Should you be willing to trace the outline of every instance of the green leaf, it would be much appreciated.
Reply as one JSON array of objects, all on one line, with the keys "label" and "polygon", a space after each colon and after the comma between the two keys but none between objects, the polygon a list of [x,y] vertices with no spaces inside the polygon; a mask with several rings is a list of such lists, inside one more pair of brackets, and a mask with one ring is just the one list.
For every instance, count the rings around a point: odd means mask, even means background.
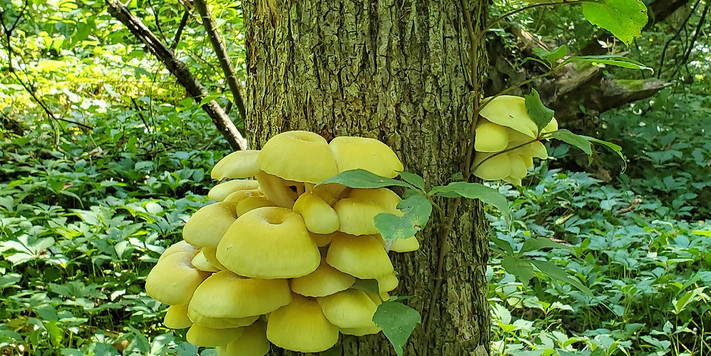
[{"label": "green leaf", "polygon": [[495,236],[493,236],[489,239],[495,244],[505,252],[508,254],[512,254],[514,253],[513,248],[509,242],[505,240],[499,238]]},{"label": "green leaf", "polygon": [[379,282],[375,279],[359,279],[349,288],[355,289],[359,289],[373,294],[378,296],[380,295]]},{"label": "green leaf", "polygon": [[545,127],[547,126],[549,122],[553,119],[554,111],[546,107],[541,101],[539,93],[534,89],[532,89],[530,94],[525,96],[525,105],[528,113],[531,118],[536,124],[538,128],[538,134]]},{"label": "green leaf", "polygon": [[402,179],[422,191],[426,190],[425,189],[425,184],[424,179],[420,176],[416,174],[407,172],[400,172],[399,174]]},{"label": "green leaf", "polygon": [[689,304],[693,302],[697,301],[701,299],[700,295],[701,295],[706,287],[701,287],[695,289],[691,291],[686,292],[682,297],[677,300],[673,301],[674,308],[673,312],[677,315],[684,311]]},{"label": "green leaf", "polygon": [[640,36],[642,28],[646,25],[648,19],[646,7],[642,1],[638,0],[602,0],[593,2],[583,2],[582,7],[584,17],[591,23],[609,31],[629,46],[634,38]]},{"label": "green leaf", "polygon": [[209,94],[202,98],[202,99],[199,104],[199,106],[202,106],[214,100],[217,100],[223,96],[220,94]]},{"label": "green leaf", "polygon": [[588,140],[586,136],[578,135],[573,133],[568,130],[564,129],[559,129],[561,130],[554,131],[550,133],[553,138],[557,139],[576,147],[580,149],[588,155],[592,155],[592,149],[590,141]]},{"label": "green leaf", "polygon": [[547,238],[532,238],[525,241],[519,252],[521,253],[538,250],[544,248],[550,248],[565,249],[569,250],[571,247],[553,241]]},{"label": "green leaf", "polygon": [[429,219],[432,210],[432,206],[428,200],[423,196],[419,194],[415,194],[403,200],[398,204],[397,208],[405,213],[402,217],[391,214],[384,213],[378,214],[375,218],[375,225],[388,246],[397,238],[407,238],[413,236],[425,226]]},{"label": "green leaf", "polygon": [[556,62],[564,57],[567,53],[567,45],[563,45],[551,51],[548,51],[541,48],[533,48],[533,52],[541,58],[546,60],[550,65],[551,67],[556,65]]},{"label": "green leaf", "polygon": [[550,133],[553,138],[560,140],[576,147],[584,151],[589,157],[592,153],[592,147],[591,143],[597,143],[607,147],[614,151],[622,160],[623,164],[623,173],[626,168],[626,160],[622,152],[622,148],[620,146],[610,142],[587,136],[575,134],[565,129],[561,129]]},{"label": "green leaf", "polygon": [[52,320],[44,323],[44,325],[48,333],[51,344],[58,348],[61,345],[64,334],[63,330],[58,324],[56,320]]},{"label": "green leaf", "polygon": [[432,195],[447,196],[453,193],[459,196],[470,199],[478,199],[484,203],[491,205],[500,210],[503,215],[507,218],[509,217],[508,201],[504,195],[500,193],[496,189],[490,188],[478,183],[458,182],[452,182],[445,186],[437,186],[433,187],[429,194]]},{"label": "green leaf", "polygon": [[379,305],[373,317],[374,323],[381,328],[384,334],[392,344],[395,351],[398,356],[403,356],[403,348],[407,340],[414,330],[417,324],[421,322],[421,316],[417,311],[410,307],[400,303],[391,301],[386,301]]},{"label": "green leaf", "polygon": [[622,152],[622,147],[613,143],[595,138],[584,136],[590,141],[608,147],[620,157],[623,163],[623,166],[622,172],[623,174],[626,169],[627,165],[626,159],[623,153]]},{"label": "green leaf", "polygon": [[534,274],[533,268],[530,260],[518,258],[511,255],[504,255],[501,261],[501,264],[505,271],[513,275],[520,281],[526,285],[532,279]]},{"label": "green leaf", "polygon": [[595,56],[592,55],[588,56],[578,56],[570,57],[561,64],[576,63],[590,63],[596,65],[602,64],[607,65],[615,66],[623,68],[654,71],[653,69],[633,59],[621,56],[613,55],[599,55]]},{"label": "green leaf", "polygon": [[552,263],[547,261],[531,260],[531,263],[542,272],[554,279],[558,280],[562,282],[570,284],[581,291],[587,295],[592,297],[593,293],[585,286],[578,280],[570,276],[566,271]]},{"label": "green leaf", "polygon": [[322,181],[315,186],[331,183],[337,183],[352,188],[379,188],[391,186],[399,186],[409,188],[415,188],[410,184],[405,182],[376,175],[368,171],[361,169],[357,169],[353,170],[348,170]]}]

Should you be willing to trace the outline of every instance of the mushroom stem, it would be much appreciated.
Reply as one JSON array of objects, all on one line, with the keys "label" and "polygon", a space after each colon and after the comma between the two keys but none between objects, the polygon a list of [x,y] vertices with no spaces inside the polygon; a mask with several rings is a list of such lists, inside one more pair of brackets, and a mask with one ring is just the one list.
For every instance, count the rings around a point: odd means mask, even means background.
[{"label": "mushroom stem", "polygon": [[255,177],[257,178],[260,188],[267,198],[269,200],[279,206],[291,209],[294,203],[294,199],[291,195],[292,192],[282,184],[281,178],[274,176],[262,171],[260,171]]}]

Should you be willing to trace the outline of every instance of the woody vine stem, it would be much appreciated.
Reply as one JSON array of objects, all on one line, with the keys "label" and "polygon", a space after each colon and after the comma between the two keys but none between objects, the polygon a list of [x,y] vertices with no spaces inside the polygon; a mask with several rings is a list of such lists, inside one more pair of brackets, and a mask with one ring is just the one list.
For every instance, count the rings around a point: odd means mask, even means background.
[{"label": "woody vine stem", "polygon": [[[569,5],[576,5],[588,0],[539,3],[530,5],[510,11],[496,18],[475,33],[471,12],[466,5],[466,0],[458,0],[461,9],[470,46],[471,71],[470,75],[473,97],[471,105],[475,108],[470,124],[469,133],[470,141],[467,146],[463,170],[463,181],[467,182],[472,178],[472,173],[479,165],[473,167],[474,140],[479,113],[491,100],[483,103],[479,102],[483,92],[478,74],[479,59],[479,49],[487,31],[500,21],[516,14],[533,8],[549,6],[553,7],[564,4]],[[444,265],[445,259],[452,247],[447,238],[451,232],[456,214],[461,204],[462,197],[457,197],[452,204],[450,212],[443,221],[438,238],[438,251],[435,281],[435,286],[431,298],[427,315],[424,324],[425,335],[427,340],[431,340],[432,334],[432,321],[437,300],[440,296],[444,277]],[[494,98],[508,93],[516,89],[552,74],[558,67],[554,66],[547,72],[515,84],[495,95]],[[541,139],[539,138],[513,148],[514,149]],[[441,215],[445,215],[445,211],[438,209]],[[494,154],[490,158],[506,151]],[[486,268],[486,264],[482,264],[481,268]],[[479,18],[482,14],[479,9]]]}]

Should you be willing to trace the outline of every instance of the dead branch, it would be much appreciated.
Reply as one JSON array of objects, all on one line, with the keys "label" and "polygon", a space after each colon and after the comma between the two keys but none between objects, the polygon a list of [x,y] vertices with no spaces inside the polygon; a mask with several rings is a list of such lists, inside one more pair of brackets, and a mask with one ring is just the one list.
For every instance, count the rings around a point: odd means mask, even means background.
[{"label": "dead branch", "polygon": [[241,118],[244,120],[246,116],[245,107],[242,94],[241,85],[237,79],[226,48],[207,7],[205,0],[193,0],[193,3],[200,14],[204,27],[219,61],[221,67],[233,97]]},{"label": "dead branch", "polygon": [[[150,30],[121,3],[110,0],[104,0],[108,6],[108,12],[115,18],[120,21],[139,39],[144,43],[147,47],[166,67],[196,102],[201,103],[207,94],[207,90],[192,74],[184,62],[180,61]],[[227,140],[233,149],[247,150],[247,142],[226,113],[215,100],[202,104],[202,108],[210,117],[217,128]]]}]

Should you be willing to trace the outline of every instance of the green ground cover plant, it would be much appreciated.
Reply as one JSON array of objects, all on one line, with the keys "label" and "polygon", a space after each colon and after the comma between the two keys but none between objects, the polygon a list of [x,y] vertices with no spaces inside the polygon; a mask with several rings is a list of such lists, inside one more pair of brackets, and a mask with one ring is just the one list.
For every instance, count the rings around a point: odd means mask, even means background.
[{"label": "green ground cover plant", "polygon": [[[93,134],[93,141],[80,132],[54,150],[43,132],[21,137],[3,132],[0,201],[1,262],[0,292],[7,305],[0,314],[0,349],[10,353],[45,354],[115,354],[188,355],[197,350],[184,342],[181,333],[172,333],[159,324],[164,309],[143,292],[142,281],[164,248],[179,239],[182,225],[205,201],[203,197],[210,183],[207,171],[227,150],[219,145],[197,150],[185,150],[187,137],[211,142],[217,139],[199,134],[209,120],[189,107],[183,111],[166,110],[156,118],[181,134],[161,133],[162,150],[153,149],[151,135],[137,135],[145,129],[136,114],[116,123],[115,129]],[[554,264],[592,290],[592,297],[535,269],[524,283],[520,276],[506,272],[495,252],[488,271],[494,331],[494,351],[500,354],[567,355],[576,352],[595,355],[670,354],[700,355],[709,350],[709,287],[711,283],[711,225],[709,220],[688,218],[665,208],[670,201],[631,186],[606,184],[587,173],[573,173],[543,164],[520,190],[504,184],[498,190],[509,197],[511,220],[507,225],[494,209],[490,215],[494,252],[506,247],[526,258]],[[545,236],[564,248],[523,249],[525,242]],[[687,211],[702,211],[703,200],[686,200]],[[551,149],[558,159],[573,152],[563,145]],[[192,125],[180,126],[187,114]],[[654,148],[656,140],[639,140]],[[691,135],[690,145],[702,143]],[[129,137],[139,137],[133,144]]]},{"label": "green ground cover plant", "polygon": [[[100,2],[43,1],[30,8],[11,39],[12,57],[3,38],[0,62],[10,58],[15,72],[3,66],[0,78],[0,355],[209,355],[184,341],[184,332],[172,332],[160,324],[166,308],[145,294],[143,281],[163,250],[180,239],[181,228],[190,215],[206,204],[205,193],[212,184],[208,170],[230,150],[207,116],[122,26],[112,21]],[[534,170],[519,189],[510,185],[492,186],[510,199],[510,217],[508,223],[492,208],[487,215],[492,228],[492,257],[487,270],[495,355],[711,355],[711,71],[708,65],[708,45],[696,43],[699,55],[677,72],[666,66],[662,77],[669,76],[674,84],[650,99],[603,114],[598,137],[621,145],[629,163],[623,173],[615,153],[596,150],[596,160],[610,172],[610,181],[599,180],[595,167],[588,173],[570,171],[570,162],[583,154],[563,143],[548,148],[555,160]],[[556,12],[543,8],[518,14],[511,20],[576,51],[598,30],[583,20],[580,11],[563,6]],[[225,105],[225,87],[200,23],[190,20],[175,52],[207,86],[211,95]],[[234,57],[239,78],[245,76],[241,11],[233,3],[217,2],[211,8]],[[137,14],[158,33],[173,34],[185,11],[162,1],[136,2]],[[646,33],[628,48],[637,60],[655,67],[675,28],[665,23]],[[1,2],[6,19],[14,21],[22,2]],[[51,118],[20,83],[29,85],[56,118]],[[666,54],[683,50],[683,41],[671,41]],[[493,9],[494,16],[509,8]]]}]

